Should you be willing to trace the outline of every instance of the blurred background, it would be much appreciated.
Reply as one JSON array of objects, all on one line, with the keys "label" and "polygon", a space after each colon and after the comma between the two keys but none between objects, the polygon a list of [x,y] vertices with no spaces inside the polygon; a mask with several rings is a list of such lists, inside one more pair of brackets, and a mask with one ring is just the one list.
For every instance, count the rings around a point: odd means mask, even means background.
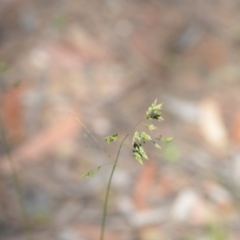
[{"label": "blurred background", "polygon": [[[27,236],[12,167],[9,160],[13,161],[22,193],[22,207],[26,210],[33,239],[80,240],[93,240],[99,238],[103,203],[112,160],[102,151],[86,130],[77,120],[82,121],[113,159],[121,141],[108,145],[101,140],[104,136],[119,132],[121,140],[144,115],[148,106],[157,98],[163,105],[164,122],[157,124],[159,134],[175,137],[171,144],[163,144],[160,152],[150,145],[146,147],[149,157],[142,167],[132,156],[131,150],[124,145],[114,177],[110,197],[105,240],[240,240],[240,93],[240,2],[236,0],[213,0],[209,1],[171,0],[92,0],[88,1],[78,0],[0,0],[0,96],[1,130],[0,151],[0,240],[26,240]],[[81,178],[83,174],[101,165],[105,164],[94,178]],[[125,144],[131,147],[131,138]]]}]

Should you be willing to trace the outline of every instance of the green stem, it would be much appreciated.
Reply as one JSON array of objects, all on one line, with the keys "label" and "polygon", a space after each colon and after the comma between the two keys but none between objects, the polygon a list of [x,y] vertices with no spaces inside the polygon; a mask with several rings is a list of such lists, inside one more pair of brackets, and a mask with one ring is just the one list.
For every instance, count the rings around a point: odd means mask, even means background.
[{"label": "green stem", "polygon": [[27,239],[29,240],[33,240],[33,236],[32,235],[30,226],[23,199],[22,194],[20,183],[17,172],[15,168],[12,160],[11,153],[7,140],[6,135],[4,130],[4,126],[2,117],[0,114],[0,129],[3,141],[4,147],[6,151],[8,159],[9,164],[11,169],[11,174],[14,186],[17,193],[19,205],[20,205],[20,208],[24,223],[25,230],[27,234]]},{"label": "green stem", "polygon": [[144,117],[134,126],[133,130],[137,128],[140,123],[145,124],[141,121],[143,121]]},{"label": "green stem", "polygon": [[113,175],[118,162],[119,157],[121,149],[123,145],[125,140],[126,140],[129,135],[128,133],[122,141],[119,147],[115,162],[114,163],[110,176],[108,183],[106,194],[104,202],[103,216],[102,220],[101,229],[100,240],[103,240],[104,238],[105,227],[107,212],[108,206],[109,194],[111,186]]},{"label": "green stem", "polygon": [[[125,141],[130,134],[129,132],[124,138],[121,143],[118,150],[115,162],[114,163],[110,176],[108,183],[106,194],[104,201],[103,216],[101,226],[100,240],[103,240],[104,238],[105,227],[106,221],[107,212],[108,206],[109,194],[111,186],[111,184],[114,172],[117,165],[121,149]],[[141,119],[133,128],[130,132],[131,132],[138,127],[137,126],[141,123],[143,119]]]}]

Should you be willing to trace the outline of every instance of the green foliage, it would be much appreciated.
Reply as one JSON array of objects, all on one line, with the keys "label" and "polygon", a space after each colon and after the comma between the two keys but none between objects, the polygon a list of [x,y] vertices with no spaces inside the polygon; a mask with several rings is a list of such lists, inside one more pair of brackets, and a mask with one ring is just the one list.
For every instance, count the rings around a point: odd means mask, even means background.
[{"label": "green foliage", "polygon": [[95,174],[96,173],[98,173],[99,172],[101,167],[100,166],[96,168],[98,169],[96,169],[90,170],[90,171],[82,175],[82,177],[88,177],[92,178]]},{"label": "green foliage", "polygon": [[151,140],[151,136],[146,133],[147,132],[136,130],[134,133],[133,137],[132,142],[139,142],[140,144],[145,143],[146,143],[146,142]]},{"label": "green foliage", "polygon": [[116,134],[115,134],[108,136],[104,137],[103,139],[109,144],[111,142],[113,142],[117,140],[119,135],[118,134],[117,132]]},{"label": "green foliage", "polygon": [[153,131],[159,129],[157,127],[152,124],[149,125],[145,124],[144,124],[146,128],[150,131]]},{"label": "green foliage", "polygon": [[175,138],[171,137],[166,137],[168,138],[164,138],[161,140],[165,143],[169,143]]},{"label": "green foliage", "polygon": [[141,135],[139,131],[138,130],[134,132],[133,138],[133,142],[138,141],[139,143],[141,139]]},{"label": "green foliage", "polygon": [[142,156],[138,151],[133,151],[133,154],[136,160],[142,165],[143,165]]},{"label": "green foliage", "polygon": [[155,142],[154,143],[155,147],[161,150],[161,146]]},{"label": "green foliage", "polygon": [[151,140],[151,136],[146,133],[147,132],[142,131],[140,132],[141,134],[141,140],[143,143],[147,143],[146,142]]},{"label": "green foliage", "polygon": [[[156,138],[154,139],[158,139],[156,140],[160,141],[167,144],[168,143],[172,142],[174,138],[175,137],[168,137],[164,138],[162,137],[164,136],[160,135]],[[155,145],[158,149],[159,147],[158,148],[159,145],[154,142]]]},{"label": "green foliage", "polygon": [[140,154],[144,159],[148,159],[148,157],[144,149],[140,146],[138,151],[139,151]]},{"label": "green foliage", "polygon": [[[152,142],[157,149],[161,149],[160,145],[154,141],[153,141],[151,136],[145,132],[137,129],[134,133],[133,135],[132,142],[133,148],[132,150],[134,158],[141,164],[143,164],[143,159],[148,159],[148,157],[143,147],[143,145],[150,141]],[[157,98],[151,105],[148,109],[144,117],[148,120],[152,120],[163,121],[163,119],[161,115],[161,112],[162,104],[157,104]],[[163,139],[161,134],[160,136],[156,139],[165,143],[170,143],[173,139],[172,137],[164,138]],[[144,126],[151,132],[154,131],[158,129],[155,125],[151,124],[145,124],[144,122]]]},{"label": "green foliage", "polygon": [[137,161],[141,164],[143,164],[142,158],[147,159],[148,159],[148,157],[145,151],[142,146],[142,145],[151,140],[151,136],[146,133],[147,132],[136,130],[134,133],[132,141],[133,149],[132,148],[133,155]]},{"label": "green foliage", "polygon": [[138,143],[134,143],[133,146],[133,154],[136,160],[141,164],[143,164],[142,158],[147,159],[148,159],[148,157],[145,151],[142,146],[137,144]]},{"label": "green foliage", "polygon": [[161,112],[162,104],[157,104],[157,98],[151,105],[148,109],[145,115],[145,117],[147,120],[151,119],[149,120],[154,120],[163,121],[163,119],[161,115]]}]

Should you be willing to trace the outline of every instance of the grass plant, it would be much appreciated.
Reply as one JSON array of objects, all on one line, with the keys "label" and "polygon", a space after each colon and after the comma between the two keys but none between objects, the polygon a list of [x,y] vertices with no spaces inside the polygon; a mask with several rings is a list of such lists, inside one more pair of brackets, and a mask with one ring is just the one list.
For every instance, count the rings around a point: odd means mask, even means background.
[{"label": "grass plant", "polygon": [[[148,124],[143,122],[144,120],[149,121],[153,120],[158,121],[163,121],[161,110],[162,108],[162,104],[158,104],[156,99],[147,110],[144,117],[124,136],[120,144],[115,158],[112,164],[113,164],[111,172],[109,178],[106,192],[104,200],[102,220],[101,225],[100,240],[104,240],[105,229],[106,227],[106,222],[108,206],[110,192],[113,176],[118,163],[120,154],[127,138],[131,136],[132,138],[132,146],[131,148],[132,154],[136,161],[142,165],[143,165],[144,161],[148,160],[148,156],[145,150],[145,144],[149,142],[153,144],[156,149],[161,149],[161,142],[167,143],[172,141],[174,139],[171,137],[165,138],[161,135],[158,134],[157,137],[152,137],[152,133],[157,131],[159,129],[153,124]],[[106,151],[102,145],[86,126],[77,118],[75,119],[81,124],[88,134],[98,145],[106,154],[107,156],[111,158],[110,154]],[[116,133],[105,137],[102,139],[109,144],[118,140],[120,134]],[[93,169],[82,175],[84,177],[93,177],[97,173],[98,173],[103,165],[101,165],[94,169]],[[141,123],[146,129],[145,131],[141,130],[139,126]]]}]

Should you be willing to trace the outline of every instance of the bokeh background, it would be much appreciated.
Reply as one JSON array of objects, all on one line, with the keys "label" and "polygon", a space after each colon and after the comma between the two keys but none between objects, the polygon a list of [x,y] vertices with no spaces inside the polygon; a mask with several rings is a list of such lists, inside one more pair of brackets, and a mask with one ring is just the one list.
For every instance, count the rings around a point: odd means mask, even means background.
[{"label": "bokeh background", "polygon": [[[6,146],[6,142],[18,177],[24,206],[27,214],[33,239],[80,240],[93,240],[99,238],[104,197],[112,165],[111,161],[91,137],[78,119],[87,127],[110,155],[114,157],[120,142],[108,145],[102,141],[102,137],[118,132],[122,139],[145,114],[147,108],[156,98],[163,103],[163,122],[158,124],[159,134],[175,137],[171,144],[162,144],[162,151],[156,150],[150,144],[146,149],[150,158],[142,166],[132,157],[130,137],[123,149],[114,178],[110,197],[105,240],[240,240],[240,218],[239,214],[240,188],[240,2],[236,0],[198,0],[194,1],[184,0],[88,0],[0,0],[0,95],[1,131],[5,132],[6,138],[0,137],[0,240],[22,240],[27,238],[23,217]],[[94,178],[81,178],[82,174],[101,165],[105,164]]]}]

